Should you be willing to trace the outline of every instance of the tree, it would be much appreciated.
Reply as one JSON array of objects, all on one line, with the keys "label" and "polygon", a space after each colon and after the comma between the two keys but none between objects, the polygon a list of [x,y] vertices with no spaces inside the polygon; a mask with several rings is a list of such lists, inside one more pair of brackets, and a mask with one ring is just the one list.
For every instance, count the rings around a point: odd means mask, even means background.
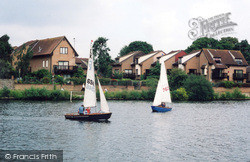
[{"label": "tree", "polygon": [[30,47],[26,47],[24,44],[21,49],[22,50],[20,50],[16,52],[17,62],[14,64],[18,65],[16,66],[16,70],[18,71],[20,76],[23,77],[28,74],[29,74],[29,71],[30,61],[33,56],[33,52]]},{"label": "tree", "polygon": [[213,92],[212,84],[203,76],[194,75],[192,74],[191,76],[190,74],[184,83],[184,85],[183,85],[187,92],[188,92],[189,100],[198,101],[203,101],[212,100],[213,98],[214,90]]},{"label": "tree", "polygon": [[203,48],[219,49],[220,49],[219,41],[213,38],[212,38],[202,37],[204,38],[200,38],[194,41],[191,46],[188,47],[185,51],[185,52],[189,53],[194,50],[199,50]]},{"label": "tree", "polygon": [[236,44],[235,48],[236,50],[240,50],[244,56],[248,63],[249,65],[250,63],[250,46],[247,40],[242,40],[241,42]]},{"label": "tree", "polygon": [[150,68],[149,76],[152,78],[156,78],[159,79],[160,75],[160,70],[161,66],[159,62],[160,61],[157,61],[155,66]]},{"label": "tree", "polygon": [[107,77],[110,77],[112,74],[112,66],[110,64],[113,62],[109,54],[110,49],[107,46],[107,41],[109,40],[103,37],[100,37],[94,42],[93,47],[93,51],[95,66],[99,75]]},{"label": "tree", "polygon": [[229,37],[223,37],[225,38],[220,38],[222,39],[218,42],[220,43],[219,45],[219,49],[223,49],[232,50],[237,49],[235,48],[238,43],[239,43],[237,38]]},{"label": "tree", "polygon": [[8,41],[9,41],[9,36],[7,35],[3,35],[0,39],[0,78],[8,79],[14,74],[14,70],[11,65],[12,59],[11,54],[13,50],[11,46]]},{"label": "tree", "polygon": [[12,61],[11,54],[13,50],[13,49],[9,43],[8,40],[9,42],[9,36],[7,35],[3,35],[0,39],[0,59],[6,61],[8,61],[10,64]]},{"label": "tree", "polygon": [[175,68],[171,70],[171,73],[169,77],[169,83],[171,90],[172,91],[176,90],[184,85],[184,83],[186,80],[188,76],[187,75],[185,72],[185,71],[182,70],[177,68]]},{"label": "tree", "polygon": [[119,56],[122,56],[128,54],[130,52],[137,51],[141,51],[145,53],[146,54],[147,54],[153,51],[153,47],[152,45],[147,43],[148,42],[138,41],[133,41],[135,42],[131,42],[128,46],[124,46],[120,51]]}]

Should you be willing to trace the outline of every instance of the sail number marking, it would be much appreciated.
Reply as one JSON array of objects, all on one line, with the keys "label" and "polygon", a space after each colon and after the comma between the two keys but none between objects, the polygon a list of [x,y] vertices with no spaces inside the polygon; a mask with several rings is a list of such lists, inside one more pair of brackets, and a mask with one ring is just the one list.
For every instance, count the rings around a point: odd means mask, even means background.
[{"label": "sail number marking", "polygon": [[164,87],[163,89],[163,93],[164,92],[169,90],[169,87]]},{"label": "sail number marking", "polygon": [[94,87],[94,81],[90,79],[87,79],[87,84],[93,85]]}]

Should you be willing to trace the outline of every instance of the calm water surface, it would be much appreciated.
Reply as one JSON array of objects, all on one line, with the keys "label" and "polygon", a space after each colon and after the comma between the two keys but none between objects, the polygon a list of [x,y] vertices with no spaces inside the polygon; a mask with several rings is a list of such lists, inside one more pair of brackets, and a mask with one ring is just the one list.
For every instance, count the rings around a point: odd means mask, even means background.
[{"label": "calm water surface", "polygon": [[63,114],[76,111],[81,104],[80,101],[71,102],[11,101],[0,101],[1,130],[0,134],[1,138],[0,149],[9,150],[64,150],[64,161],[145,161],[218,161],[250,161],[249,148],[250,141],[249,134],[250,130],[249,125],[250,106],[250,101],[236,101],[193,103],[173,103],[173,111],[166,113],[151,113],[151,102],[141,101],[109,101],[109,105],[113,113],[109,122],[85,122],[66,120]]}]

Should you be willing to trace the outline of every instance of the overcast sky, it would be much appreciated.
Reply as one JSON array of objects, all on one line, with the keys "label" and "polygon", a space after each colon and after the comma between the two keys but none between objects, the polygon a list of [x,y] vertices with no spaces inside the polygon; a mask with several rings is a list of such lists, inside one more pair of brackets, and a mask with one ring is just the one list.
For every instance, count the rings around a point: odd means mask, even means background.
[{"label": "overcast sky", "polygon": [[10,42],[12,46],[18,46],[30,40],[50,38],[65,35],[73,46],[75,37],[75,49],[81,57],[89,57],[89,45],[91,40],[95,40],[99,37],[104,37],[108,38],[108,47],[111,49],[110,54],[115,59],[122,47],[136,40],[145,41],[153,45],[154,50],[162,50],[167,53],[173,50],[185,49],[193,42],[188,36],[188,32],[191,28],[188,25],[188,21],[192,18],[202,17],[206,19],[224,13],[231,12],[230,20],[238,24],[235,28],[235,32],[229,36],[233,36],[239,38],[239,40],[246,39],[250,42],[250,0],[0,0],[0,36],[6,34],[10,36]]}]

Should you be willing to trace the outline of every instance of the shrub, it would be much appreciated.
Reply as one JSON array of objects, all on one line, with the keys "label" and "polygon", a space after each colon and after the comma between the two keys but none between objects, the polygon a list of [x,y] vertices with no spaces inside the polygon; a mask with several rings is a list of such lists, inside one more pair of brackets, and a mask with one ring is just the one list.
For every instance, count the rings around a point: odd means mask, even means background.
[{"label": "shrub", "polygon": [[176,68],[175,68],[171,70],[171,73],[169,77],[169,86],[170,86],[172,91],[173,91],[183,86],[184,84],[184,83],[188,77],[188,76],[183,70]]},{"label": "shrub", "polygon": [[27,99],[32,99],[36,100],[39,99],[39,95],[38,90],[33,87],[29,88],[31,89],[25,89],[24,92],[24,98]]},{"label": "shrub", "polygon": [[23,91],[17,90],[11,90],[10,95],[10,97],[14,97],[12,98],[16,99],[20,100],[18,99],[23,99],[24,97],[23,98],[24,94],[23,96]]},{"label": "shrub", "polygon": [[63,83],[64,85],[64,78],[63,77],[59,75],[55,75],[55,82],[62,85]]},{"label": "shrub", "polygon": [[112,79],[106,78],[100,78],[99,80],[102,86],[103,85],[109,85],[111,80]]},{"label": "shrub", "polygon": [[131,100],[137,100],[141,98],[141,93],[138,91],[130,91],[129,94],[128,99]]},{"label": "shrub", "polygon": [[47,77],[51,79],[52,78],[52,74],[47,70],[46,69],[43,69],[33,72],[33,75],[39,80],[45,77]]},{"label": "shrub", "polygon": [[193,75],[189,75],[184,84],[184,87],[188,93],[189,99],[189,100],[198,101],[204,101],[213,99],[213,94],[214,92],[211,83],[202,76]]},{"label": "shrub", "polygon": [[247,97],[243,94],[241,92],[239,89],[240,88],[235,88],[232,94],[232,98],[237,99],[243,99]]},{"label": "shrub", "polygon": [[42,83],[46,84],[50,83],[51,79],[48,77],[43,77],[42,79]]},{"label": "shrub", "polygon": [[172,100],[175,100],[184,101],[188,100],[188,95],[185,89],[185,88],[182,87],[176,90],[172,91],[171,96],[172,94]]},{"label": "shrub", "polygon": [[1,96],[4,97],[9,97],[10,93],[10,90],[5,86],[4,86],[0,93]]},{"label": "shrub", "polygon": [[222,84],[225,88],[231,88],[236,85],[235,84],[233,81],[223,81]]},{"label": "shrub", "polygon": [[219,100],[219,96],[220,98],[219,93],[214,93],[213,99],[215,100]]},{"label": "shrub", "polygon": [[83,78],[73,77],[69,79],[69,80],[73,82],[74,85],[81,85],[86,82],[86,78],[81,77]]},{"label": "shrub", "polygon": [[54,100],[60,100],[64,99],[64,96],[61,92],[63,91],[59,90],[53,90],[55,91],[51,91],[50,96],[51,99]]}]

